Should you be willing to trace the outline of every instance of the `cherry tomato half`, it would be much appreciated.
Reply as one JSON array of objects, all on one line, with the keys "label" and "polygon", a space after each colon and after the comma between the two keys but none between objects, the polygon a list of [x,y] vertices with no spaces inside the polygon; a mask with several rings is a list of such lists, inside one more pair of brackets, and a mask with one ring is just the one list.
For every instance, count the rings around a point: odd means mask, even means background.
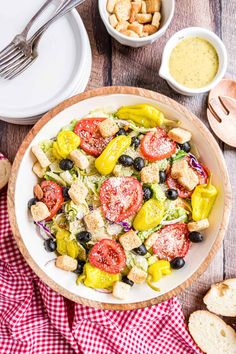
[{"label": "cherry tomato half", "polygon": [[168,225],[164,227],[160,230],[155,233],[159,236],[153,246],[153,253],[156,254],[159,259],[164,259],[169,261],[177,257],[184,257],[187,253],[190,247],[189,234],[187,224],[183,223]]},{"label": "cherry tomato half", "polygon": [[130,177],[111,177],[103,182],[100,189],[100,200],[102,205],[102,209],[105,216],[108,220],[115,222],[119,222],[135,214],[140,208],[142,203],[143,197],[142,185],[140,183],[136,178]]},{"label": "cherry tomato half", "polygon": [[64,201],[64,200],[62,192],[62,188],[54,182],[52,181],[44,181],[41,183],[41,187],[43,191],[43,197],[41,201],[46,204],[51,214],[50,215],[47,219],[44,220],[48,221],[51,220],[53,217],[61,207],[61,206]]},{"label": "cherry tomato half", "polygon": [[108,273],[115,274],[120,273],[125,268],[126,262],[126,258],[125,253],[121,245],[113,240],[109,239],[102,239],[94,245],[89,254],[89,262],[94,266]]},{"label": "cherry tomato half", "polygon": [[87,153],[95,157],[99,156],[102,152],[106,146],[113,137],[105,138],[104,139],[100,133],[98,126],[98,124],[107,118],[89,118],[87,119],[83,119],[79,121],[76,125],[74,129],[74,133],[76,133],[80,138],[80,147]]},{"label": "cherry tomato half", "polygon": [[176,143],[170,139],[164,129],[160,128],[156,128],[156,132],[152,131],[146,134],[142,140],[141,142],[141,146],[140,148],[143,155],[148,161],[156,161],[161,160],[169,157],[176,152]]}]

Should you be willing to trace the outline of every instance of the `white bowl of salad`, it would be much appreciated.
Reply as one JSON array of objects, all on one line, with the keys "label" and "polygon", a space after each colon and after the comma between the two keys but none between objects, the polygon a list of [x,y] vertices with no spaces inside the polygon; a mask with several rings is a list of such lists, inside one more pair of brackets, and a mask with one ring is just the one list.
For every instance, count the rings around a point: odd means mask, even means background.
[{"label": "white bowl of salad", "polygon": [[214,138],[203,124],[189,111],[171,99],[153,92],[135,88],[113,87],[91,91],[67,100],[46,115],[37,123],[20,148],[14,163],[9,192],[10,220],[19,248],[34,271],[51,287],[70,299],[90,306],[117,309],[132,309],[150,305],[173,296],[190,284],[203,272],[219,247],[228,223],[230,208],[230,186],[223,156]]}]

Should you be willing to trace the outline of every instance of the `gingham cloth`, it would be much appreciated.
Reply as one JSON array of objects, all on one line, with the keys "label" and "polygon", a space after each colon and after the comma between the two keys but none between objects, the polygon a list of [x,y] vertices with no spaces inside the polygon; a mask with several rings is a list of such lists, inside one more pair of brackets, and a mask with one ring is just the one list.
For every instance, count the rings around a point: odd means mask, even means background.
[{"label": "gingham cloth", "polygon": [[99,310],[73,303],[52,290],[37,277],[25,262],[18,249],[11,232],[8,220],[6,200],[6,191],[0,194],[0,354],[7,354],[112,354],[198,354],[202,353],[193,341],[187,330],[180,303],[175,297],[156,306],[130,311],[119,311]]}]

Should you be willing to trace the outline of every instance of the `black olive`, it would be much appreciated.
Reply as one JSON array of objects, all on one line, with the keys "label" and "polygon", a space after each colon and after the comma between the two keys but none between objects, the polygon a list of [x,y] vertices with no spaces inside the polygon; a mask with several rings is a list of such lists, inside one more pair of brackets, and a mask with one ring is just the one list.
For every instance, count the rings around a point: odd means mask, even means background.
[{"label": "black olive", "polygon": [[145,164],[145,162],[143,158],[139,157],[138,157],[134,159],[133,166],[135,169],[135,170],[140,171],[144,168]]},{"label": "black olive", "polygon": [[133,252],[137,254],[138,255],[143,256],[147,254],[147,250],[144,244],[142,244],[142,245],[134,249],[133,248]]},{"label": "black olive", "polygon": [[72,160],[68,159],[64,159],[60,161],[59,166],[62,170],[69,170],[73,168],[74,164],[74,162]]},{"label": "black olive", "polygon": [[189,237],[190,241],[194,243],[198,243],[203,241],[203,236],[200,232],[194,231],[192,232],[190,232]]},{"label": "black olive", "polygon": [[189,142],[186,142],[182,144],[179,144],[180,149],[188,153],[190,152],[191,148],[191,146]]},{"label": "black olive", "polygon": [[166,197],[171,200],[176,200],[178,197],[178,191],[174,189],[168,189],[165,194],[166,194]]},{"label": "black olive", "polygon": [[90,232],[86,231],[82,231],[80,232],[76,235],[76,237],[77,241],[81,243],[85,243],[89,242],[92,238],[92,234]]},{"label": "black olive", "polygon": [[137,149],[139,147],[140,143],[140,139],[137,137],[132,137],[132,141],[131,146],[132,144],[134,148]]},{"label": "black olive", "polygon": [[51,239],[48,239],[44,241],[44,248],[45,248],[47,252],[53,252],[55,251],[57,246],[56,241],[55,241]]},{"label": "black olive", "polygon": [[70,197],[68,193],[69,189],[69,187],[62,187],[62,193],[65,200],[71,199],[70,198]]},{"label": "black olive", "polygon": [[159,171],[159,183],[162,184],[166,181],[166,172],[164,171]]},{"label": "black olive", "polygon": [[28,204],[28,209],[31,209],[31,206],[36,204],[38,201],[38,199],[37,198],[33,198],[29,200],[27,206]]},{"label": "black olive", "polygon": [[125,129],[121,128],[119,130],[115,135],[116,136],[123,135],[127,135],[127,133]]},{"label": "black olive", "polygon": [[126,276],[123,276],[122,279],[123,282],[131,286],[135,285],[133,284],[135,283]]},{"label": "black olive", "polygon": [[150,187],[146,186],[143,186],[142,190],[143,189],[144,200],[146,201],[150,199],[152,197],[153,193]]},{"label": "black olive", "polygon": [[127,155],[121,155],[118,160],[118,162],[124,166],[132,166],[134,161],[133,158]]},{"label": "black olive", "polygon": [[175,269],[179,269],[183,267],[185,264],[185,260],[181,257],[177,257],[173,259],[170,262],[170,264],[171,268]]},{"label": "black olive", "polygon": [[77,267],[73,272],[79,275],[83,273],[83,269],[85,264],[85,261],[78,260]]}]

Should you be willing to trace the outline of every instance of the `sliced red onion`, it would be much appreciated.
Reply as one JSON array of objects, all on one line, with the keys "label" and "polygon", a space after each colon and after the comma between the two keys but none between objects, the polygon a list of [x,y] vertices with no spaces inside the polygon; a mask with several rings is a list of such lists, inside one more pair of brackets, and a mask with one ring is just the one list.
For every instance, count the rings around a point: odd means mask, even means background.
[{"label": "sliced red onion", "polygon": [[109,294],[113,293],[112,292],[111,290],[105,289],[93,289],[96,291],[100,293]]},{"label": "sliced red onion", "polygon": [[89,205],[88,207],[90,211],[93,211],[94,209],[92,205]]},{"label": "sliced red onion", "polygon": [[131,230],[132,228],[132,226],[127,222],[121,222],[123,221],[117,223],[117,224],[123,227],[124,231],[126,232]]},{"label": "sliced red onion", "polygon": [[195,156],[190,153],[189,154],[189,158],[190,156],[189,162],[190,166],[194,169],[198,171],[202,176],[206,176],[206,173],[202,166],[198,161]]},{"label": "sliced red onion", "polygon": [[[45,226],[45,223],[43,222],[33,222],[43,231],[45,231],[43,232],[54,239],[55,238],[53,234],[51,233],[49,228]],[[44,237],[44,236],[41,232],[42,237]]]},{"label": "sliced red onion", "polygon": [[162,221],[161,224],[164,225],[170,225],[175,224],[183,220],[184,218],[185,220],[185,215],[183,215],[178,218],[173,220],[167,221]]}]

